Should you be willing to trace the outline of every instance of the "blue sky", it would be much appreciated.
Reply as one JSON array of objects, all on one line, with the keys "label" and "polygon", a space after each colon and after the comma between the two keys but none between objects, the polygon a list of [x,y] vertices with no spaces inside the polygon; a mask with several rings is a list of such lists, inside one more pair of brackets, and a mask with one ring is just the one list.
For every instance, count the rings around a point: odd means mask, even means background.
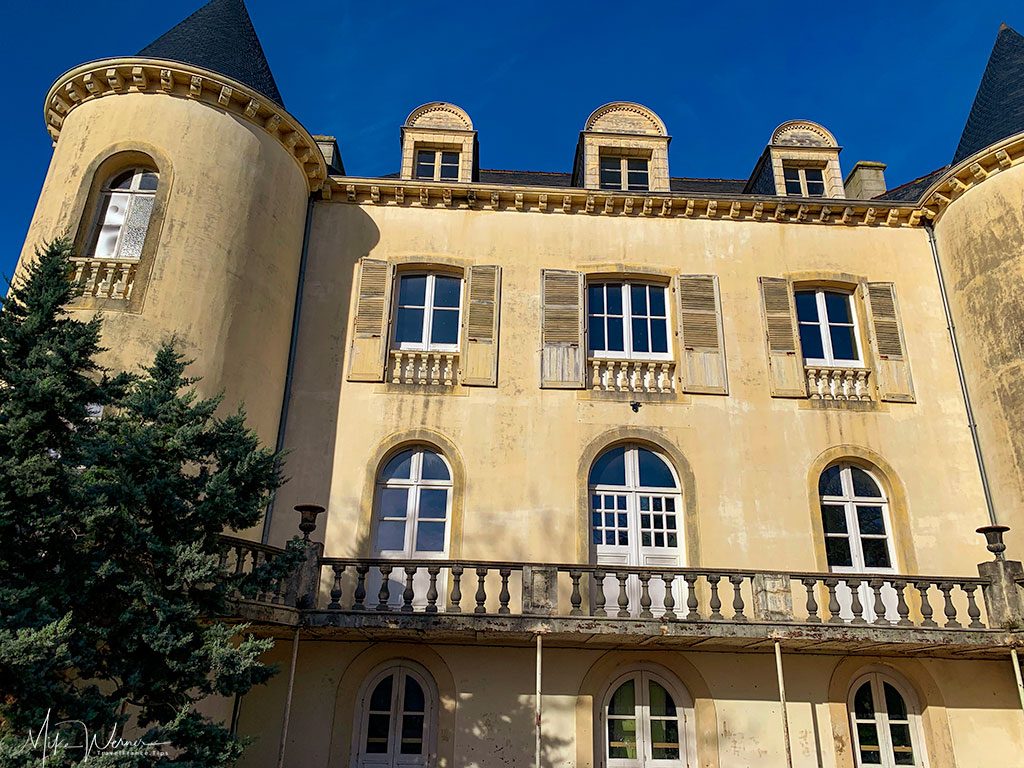
[{"label": "blue sky", "polygon": [[[591,110],[611,100],[637,100],[661,114],[672,136],[670,167],[672,175],[746,178],[775,126],[789,118],[810,118],[830,128],[844,148],[841,158],[845,173],[860,159],[885,161],[891,187],[950,161],[1001,21],[1024,32],[1024,4],[992,1],[914,3],[870,2],[815,4],[797,15],[773,3],[725,3],[537,2],[463,4],[461,13],[438,13],[438,3],[344,1],[315,5],[248,0],[249,10],[289,110],[312,132],[337,135],[348,173],[373,176],[398,170],[400,124],[414,107],[431,100],[454,101],[469,112],[479,133],[481,167],[569,171],[579,130]],[[136,0],[52,1],[8,4],[0,49],[0,71],[7,72],[6,155],[0,169],[8,200],[0,209],[0,274],[12,273],[52,151],[42,118],[42,102],[49,85],[64,71],[87,60],[136,52],[193,11],[201,0],[140,3]],[[625,8],[652,13],[638,21]]]}]

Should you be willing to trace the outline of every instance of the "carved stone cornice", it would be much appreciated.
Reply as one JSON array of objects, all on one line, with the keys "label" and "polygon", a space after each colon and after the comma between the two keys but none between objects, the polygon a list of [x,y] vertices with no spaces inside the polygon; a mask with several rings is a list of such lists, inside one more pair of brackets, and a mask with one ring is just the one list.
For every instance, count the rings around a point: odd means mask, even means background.
[{"label": "carved stone cornice", "polygon": [[822,198],[802,198],[746,195],[699,195],[659,192],[617,192],[576,188],[508,186],[474,183],[431,182],[416,180],[342,177],[332,176],[327,179],[322,191],[323,199],[347,203],[440,209],[502,210],[551,214],[581,214],[643,218],[682,218],[712,220],[778,222],[813,225],[898,227],[920,226],[922,213],[917,204],[878,200],[862,201]]},{"label": "carved stone cornice", "polygon": [[161,93],[169,96],[197,101],[219,110],[228,112],[260,128],[276,139],[293,158],[307,180],[311,192],[321,188],[327,176],[326,164],[314,139],[298,121],[281,107],[250,88],[226,76],[184,63],[137,57],[104,59],[81,65],[67,72],[58,79],[48,92],[44,106],[44,118],[49,132],[55,143],[58,139],[63,123],[69,113],[80,104],[99,98],[126,93]]},{"label": "carved stone cornice", "polygon": [[989,178],[1005,170],[1024,162],[1024,132],[1007,138],[988,147],[966,158],[958,164],[951,167],[930,185],[921,197],[919,205],[924,216],[935,221],[952,202]]}]

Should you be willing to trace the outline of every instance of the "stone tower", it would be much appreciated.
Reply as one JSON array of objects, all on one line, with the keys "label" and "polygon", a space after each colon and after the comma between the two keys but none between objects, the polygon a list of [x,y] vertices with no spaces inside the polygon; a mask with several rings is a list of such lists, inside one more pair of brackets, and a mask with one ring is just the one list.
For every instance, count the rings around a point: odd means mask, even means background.
[{"label": "stone tower", "polygon": [[159,341],[176,336],[206,394],[225,390],[230,406],[243,402],[264,443],[276,443],[287,372],[297,286],[309,200],[326,178],[325,163],[314,139],[288,114],[242,0],[213,0],[134,56],[103,59],[82,65],[60,76],[45,98],[45,121],[54,142],[54,152],[21,258],[30,258],[38,244],[64,233],[76,243],[76,277],[84,292],[70,309],[84,317],[102,313],[105,366],[132,370],[151,359]]}]

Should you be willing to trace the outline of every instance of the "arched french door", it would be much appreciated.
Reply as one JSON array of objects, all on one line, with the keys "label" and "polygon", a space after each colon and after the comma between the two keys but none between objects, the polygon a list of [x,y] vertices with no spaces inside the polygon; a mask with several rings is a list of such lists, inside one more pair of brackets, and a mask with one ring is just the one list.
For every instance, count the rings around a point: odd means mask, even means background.
[{"label": "arched french door", "polygon": [[[595,460],[589,475],[589,489],[592,556],[598,565],[650,566],[655,573],[660,568],[684,566],[682,497],[677,475],[668,460],[654,451],[639,445],[620,445],[608,449]],[[653,577],[649,583],[652,614],[664,613],[665,582]],[[617,610],[620,583],[611,568],[603,584],[608,610]],[[640,612],[641,585],[635,575],[626,581],[630,612],[635,615]],[[672,592],[677,605],[682,605],[684,583],[677,578]]]},{"label": "arched french door", "polygon": [[434,763],[437,697],[433,682],[425,670],[409,662],[401,661],[389,665],[372,676],[364,688],[357,707],[357,722],[355,730],[355,764],[357,768],[427,768]]},{"label": "arched french door", "polygon": [[695,763],[695,751],[691,743],[692,703],[686,690],[673,681],[651,669],[640,667],[623,675],[612,683],[602,704],[600,714],[600,753],[604,768],[688,768]]},{"label": "arched french door", "polygon": [[920,726],[920,715],[912,698],[896,681],[881,673],[869,673],[856,680],[851,689],[849,707],[857,768],[897,768],[904,765],[921,768],[925,765],[923,743]]}]

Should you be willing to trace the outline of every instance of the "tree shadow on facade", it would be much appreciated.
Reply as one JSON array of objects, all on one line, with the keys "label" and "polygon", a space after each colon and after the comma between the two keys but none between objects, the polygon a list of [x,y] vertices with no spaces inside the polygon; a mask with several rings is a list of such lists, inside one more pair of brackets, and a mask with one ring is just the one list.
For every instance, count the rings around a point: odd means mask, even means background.
[{"label": "tree shadow on facade", "polygon": [[[532,692],[487,691],[488,701],[487,712],[478,718],[456,715],[455,762],[461,768],[529,768],[535,765],[535,720],[534,697]],[[573,717],[564,703],[545,694],[543,700],[540,768],[565,768],[575,764],[574,735],[567,735],[553,729],[552,722],[573,722]],[[510,705],[499,703],[504,694],[516,701]],[[465,710],[467,702],[461,696],[459,706]]]}]

